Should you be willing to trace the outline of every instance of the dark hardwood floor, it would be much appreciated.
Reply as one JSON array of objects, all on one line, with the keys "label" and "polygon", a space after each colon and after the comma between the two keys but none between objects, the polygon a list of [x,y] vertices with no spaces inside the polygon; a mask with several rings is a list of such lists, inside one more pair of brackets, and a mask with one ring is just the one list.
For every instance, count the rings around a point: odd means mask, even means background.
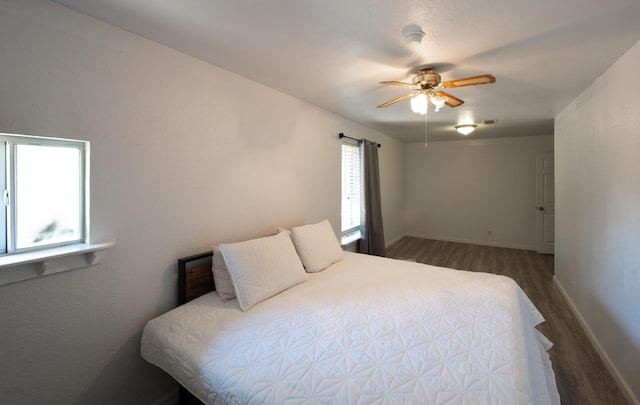
[{"label": "dark hardwood floor", "polygon": [[418,262],[458,269],[491,273],[509,276],[517,282],[546,319],[538,328],[555,345],[549,350],[561,399],[563,405],[626,405],[628,402],[591,344],[588,338],[559,291],[553,282],[554,266],[553,255],[542,255],[532,251],[466,244],[406,237],[386,249],[388,257],[414,260]]}]

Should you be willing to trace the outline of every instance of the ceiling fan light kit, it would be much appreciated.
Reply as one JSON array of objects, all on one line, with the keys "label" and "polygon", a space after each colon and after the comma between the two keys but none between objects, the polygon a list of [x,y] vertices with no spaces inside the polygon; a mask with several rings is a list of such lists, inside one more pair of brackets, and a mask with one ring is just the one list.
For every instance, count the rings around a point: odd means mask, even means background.
[{"label": "ceiling fan light kit", "polygon": [[459,133],[466,136],[470,134],[474,131],[477,126],[478,125],[470,124],[462,124],[464,125],[460,125],[454,126],[458,133]]},{"label": "ceiling fan light kit", "polygon": [[414,113],[421,115],[426,115],[428,108],[428,101],[426,95],[421,93],[413,97],[412,97],[410,101],[411,109]]},{"label": "ceiling fan light kit", "polygon": [[430,100],[433,104],[435,108],[435,112],[438,112],[445,104],[447,100],[447,98],[439,94],[435,93],[430,96]]},{"label": "ceiling fan light kit", "polygon": [[437,112],[446,104],[447,98],[433,92],[429,92],[423,93],[422,92],[412,97],[410,101],[411,109],[414,113],[421,115],[425,115],[428,110],[428,104],[429,100],[435,107],[435,112]]}]

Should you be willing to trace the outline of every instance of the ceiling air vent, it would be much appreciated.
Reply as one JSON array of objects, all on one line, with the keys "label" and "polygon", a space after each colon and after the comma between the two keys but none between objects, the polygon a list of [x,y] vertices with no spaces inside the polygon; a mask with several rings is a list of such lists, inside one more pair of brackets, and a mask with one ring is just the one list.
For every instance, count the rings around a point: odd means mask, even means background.
[{"label": "ceiling air vent", "polygon": [[484,123],[484,125],[494,125],[496,124],[496,120],[485,120]]}]

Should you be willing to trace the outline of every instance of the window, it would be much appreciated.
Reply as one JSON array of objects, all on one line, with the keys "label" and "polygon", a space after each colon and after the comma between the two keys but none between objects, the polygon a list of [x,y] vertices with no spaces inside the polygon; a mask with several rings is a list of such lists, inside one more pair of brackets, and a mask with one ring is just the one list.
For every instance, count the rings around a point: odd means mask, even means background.
[{"label": "window", "polygon": [[4,230],[0,248],[0,254],[7,255],[84,242],[88,237],[86,216],[88,212],[87,200],[88,160],[88,142],[18,135],[0,134],[0,158],[4,161],[0,165],[0,185],[4,191],[3,198],[5,210],[1,220]]},{"label": "window", "polygon": [[342,242],[344,245],[360,238],[361,216],[361,188],[360,149],[357,144],[344,142],[342,145],[342,173],[341,222]]}]

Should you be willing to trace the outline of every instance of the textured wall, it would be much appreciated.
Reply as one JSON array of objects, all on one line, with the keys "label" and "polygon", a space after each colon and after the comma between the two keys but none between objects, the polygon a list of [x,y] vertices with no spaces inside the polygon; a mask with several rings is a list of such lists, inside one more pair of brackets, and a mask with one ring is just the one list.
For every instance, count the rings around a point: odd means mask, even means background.
[{"label": "textured wall", "polygon": [[640,42],[630,50],[557,116],[555,124],[556,170],[556,247],[555,264],[556,278],[622,383],[638,404],[640,399],[640,139],[638,132],[640,126],[640,81],[637,77],[640,66]]},{"label": "textured wall", "polygon": [[386,234],[388,241],[404,233],[404,144],[302,101],[46,1],[0,1],[0,89],[0,131],[81,139],[91,141],[91,223],[93,241],[117,240],[100,265],[0,287],[0,359],[0,403],[15,404],[149,404],[161,399],[176,388],[169,378],[139,357],[139,339],[145,322],[176,304],[175,258],[209,249],[216,243],[275,233],[276,227],[296,225],[328,218],[338,230],[340,218],[340,132],[381,142],[382,187]]}]

